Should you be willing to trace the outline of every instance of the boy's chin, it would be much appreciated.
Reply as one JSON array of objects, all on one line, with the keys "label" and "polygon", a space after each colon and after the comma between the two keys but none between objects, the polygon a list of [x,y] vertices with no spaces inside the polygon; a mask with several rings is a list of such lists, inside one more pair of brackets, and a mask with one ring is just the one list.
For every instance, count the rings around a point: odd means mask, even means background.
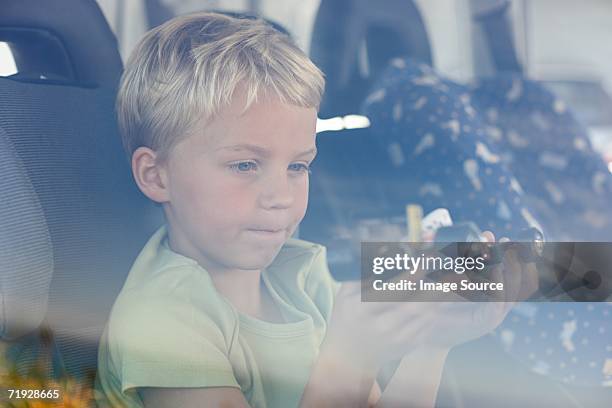
[{"label": "boy's chin", "polygon": [[275,248],[263,248],[253,249],[249,251],[245,251],[240,257],[239,261],[241,269],[254,270],[258,270],[263,269],[267,267],[273,262],[280,250],[282,245]]}]

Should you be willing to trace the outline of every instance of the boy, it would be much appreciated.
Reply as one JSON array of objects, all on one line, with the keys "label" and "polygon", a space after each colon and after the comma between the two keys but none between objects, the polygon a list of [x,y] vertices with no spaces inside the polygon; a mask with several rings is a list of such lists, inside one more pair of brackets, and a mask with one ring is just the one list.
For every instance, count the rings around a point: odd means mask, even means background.
[{"label": "boy", "polygon": [[[391,381],[388,395],[408,394],[415,405],[433,403],[444,359],[452,341],[427,346],[436,309],[423,302],[396,306],[360,303],[359,283],[337,285],[327,268],[323,246],[291,238],[307,208],[309,167],[316,154],[315,139],[316,114],[325,84],[321,72],[286,36],[260,21],[203,13],[179,17],[147,33],[130,58],[122,80],[117,103],[120,128],[137,185],[146,196],[162,205],[167,224],[155,233],[140,253],[114,306],[100,348],[97,384],[101,403],[116,406],[233,406],[242,407],[351,406],[375,402],[381,394],[374,378],[381,363],[406,356],[398,372],[396,385]],[[494,314],[491,325],[502,315]],[[451,322],[458,318],[447,313]]]}]

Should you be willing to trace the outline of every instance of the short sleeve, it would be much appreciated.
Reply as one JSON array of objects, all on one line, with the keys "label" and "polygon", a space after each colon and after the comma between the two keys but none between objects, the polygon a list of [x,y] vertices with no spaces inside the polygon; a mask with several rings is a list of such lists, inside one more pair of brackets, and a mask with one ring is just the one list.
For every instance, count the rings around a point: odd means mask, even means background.
[{"label": "short sleeve", "polygon": [[222,386],[239,387],[234,375],[228,356],[227,337],[212,318],[204,313],[196,311],[190,303],[167,300],[163,302],[152,298],[132,298],[128,303],[118,304],[114,310],[109,327],[109,345],[120,381],[122,393],[138,387],[166,387],[171,388],[194,387],[215,387]]},{"label": "short sleeve", "polygon": [[306,281],[305,288],[306,293],[311,297],[318,308],[328,323],[329,321],[333,307],[335,297],[340,288],[340,283],[334,279],[329,270],[326,253],[326,247],[318,245],[319,248],[313,259]]}]

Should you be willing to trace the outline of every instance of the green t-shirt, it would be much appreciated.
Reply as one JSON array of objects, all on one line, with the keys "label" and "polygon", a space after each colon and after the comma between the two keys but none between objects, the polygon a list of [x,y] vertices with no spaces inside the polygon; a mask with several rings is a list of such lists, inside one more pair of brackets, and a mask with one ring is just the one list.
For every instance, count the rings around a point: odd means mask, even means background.
[{"label": "green t-shirt", "polygon": [[136,387],[212,387],[227,386],[239,388],[252,407],[284,407],[298,406],[325,333],[339,284],[332,279],[327,266],[325,247],[298,239],[288,239],[270,266],[262,271],[262,278],[286,323],[265,322],[240,313],[216,290],[208,273],[193,260],[172,251],[167,245],[166,228],[162,227],[152,237],[138,256],[114,305],[99,348],[96,388],[101,405],[139,407],[143,405],[136,391]]}]

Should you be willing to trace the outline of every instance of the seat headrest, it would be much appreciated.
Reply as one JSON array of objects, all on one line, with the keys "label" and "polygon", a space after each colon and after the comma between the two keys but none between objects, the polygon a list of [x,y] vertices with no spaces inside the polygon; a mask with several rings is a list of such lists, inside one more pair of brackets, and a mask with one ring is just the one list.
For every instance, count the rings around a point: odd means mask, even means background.
[{"label": "seat headrest", "polygon": [[[201,5],[194,4],[190,6],[178,13],[170,8],[168,4],[163,4],[167,2],[156,0],[150,0],[146,2],[146,14],[151,28],[158,26],[178,15],[187,12],[195,12],[203,10]],[[263,20],[277,30],[287,35],[291,35],[285,27],[278,23],[272,20],[256,14],[248,12],[242,12],[217,9],[206,10],[207,12],[223,14],[235,18],[258,19]]]},{"label": "seat headrest", "polygon": [[115,37],[96,2],[92,0],[0,0],[0,41],[8,43],[16,62],[20,77],[62,79],[70,81],[113,87],[117,85],[123,68]]},{"label": "seat headrest", "polygon": [[258,15],[246,12],[225,11],[217,10],[213,10],[213,12],[228,15],[228,16],[240,19],[260,19],[264,21],[278,31],[289,36],[291,36],[290,32],[283,26],[279,23],[270,19],[259,16]]},{"label": "seat headrest", "polygon": [[[396,57],[407,56],[430,65],[432,60],[429,39],[420,13],[412,0],[380,0],[375,2],[366,0],[322,0],[316,17],[311,44],[311,58],[325,73],[327,80],[325,98],[321,107],[321,116],[329,116],[338,114],[355,113],[368,92],[373,79],[385,68],[390,60]],[[364,76],[358,69],[364,44],[366,48],[368,75]]]},{"label": "seat headrest", "polygon": [[510,6],[510,0],[471,0],[470,6],[472,14],[474,18],[480,18],[485,17],[490,14],[498,12]]}]

